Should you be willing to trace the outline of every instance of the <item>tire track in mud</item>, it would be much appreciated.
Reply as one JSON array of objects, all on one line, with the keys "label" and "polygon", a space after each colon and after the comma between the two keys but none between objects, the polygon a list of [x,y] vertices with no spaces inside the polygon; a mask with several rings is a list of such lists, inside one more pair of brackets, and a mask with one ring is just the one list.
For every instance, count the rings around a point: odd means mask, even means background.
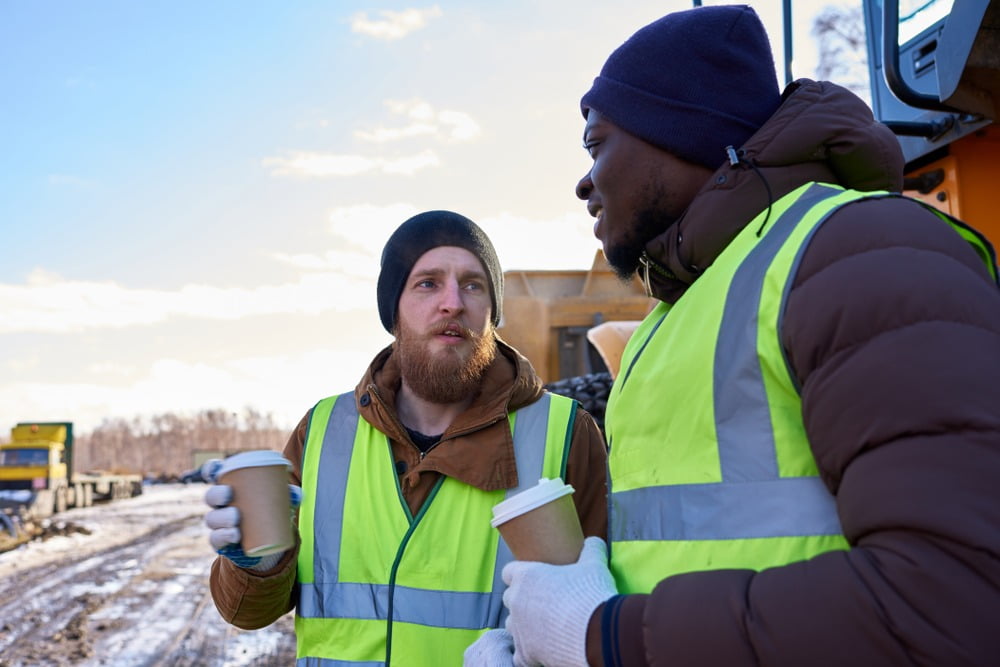
[{"label": "tire track in mud", "polygon": [[[214,556],[209,549],[200,506],[192,506],[190,512],[179,506],[170,519],[161,517],[155,528],[125,541],[122,535],[105,534],[104,539],[118,542],[99,550],[92,543],[79,559],[68,555],[32,567],[30,556],[17,568],[0,577],[0,667],[105,667],[207,666],[236,667],[295,665],[295,644],[292,614],[286,615],[264,630],[242,631],[221,620],[208,591],[208,573]],[[132,524],[147,521],[124,512],[120,519]]]},{"label": "tire track in mud", "polygon": [[156,591],[142,585],[151,566],[173,542],[174,535],[185,528],[198,527],[199,516],[192,516],[170,521],[131,541],[102,550],[76,563],[55,562],[22,571],[4,578],[0,592],[0,619],[0,653],[2,666],[76,664],[93,655],[93,621],[100,621],[102,611],[119,609],[123,599],[128,600],[137,593],[140,597],[156,598]]}]

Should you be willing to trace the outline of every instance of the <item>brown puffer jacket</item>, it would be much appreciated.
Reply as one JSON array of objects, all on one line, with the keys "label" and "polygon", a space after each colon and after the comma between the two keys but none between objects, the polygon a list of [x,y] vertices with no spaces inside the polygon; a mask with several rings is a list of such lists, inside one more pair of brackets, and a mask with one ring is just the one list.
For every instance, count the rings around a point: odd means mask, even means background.
[{"label": "brown puffer jacket", "polygon": [[[890,198],[850,204],[834,214],[814,236],[795,276],[779,336],[800,386],[805,428],[824,482],[835,496],[840,520],[852,549],[761,572],[731,570],[688,573],[664,579],[651,594],[627,597],[616,628],[622,648],[617,665],[983,665],[1000,663],[1000,292],[974,253],[946,224],[911,200]],[[652,274],[656,297],[673,303],[754,215],[797,186],[813,180],[864,190],[901,188],[902,158],[896,140],[859,99],[834,84],[802,80],[790,86],[780,110],[744,145],[746,159],[756,165],[723,166],[713,175],[676,226],[647,246],[647,253],[667,271]]]},{"label": "brown puffer jacket", "polygon": [[[378,354],[354,392],[361,416],[389,437],[404,499],[415,517],[442,474],[484,490],[514,488],[518,483],[512,436],[506,413],[533,403],[543,395],[542,382],[526,358],[500,340],[498,357],[487,371],[479,393],[470,407],[451,424],[439,443],[422,456],[395,414],[395,396],[400,384],[399,368],[388,347]],[[222,619],[246,630],[264,627],[294,608],[296,597],[296,549],[287,553],[270,571],[260,573],[238,567],[220,555],[213,564],[210,577],[210,591]],[[592,416],[578,408],[567,463],[566,481],[575,488],[573,497],[585,535],[606,538],[607,520],[606,451],[603,437]],[[283,455],[293,463],[292,482],[301,484],[301,461],[311,409],[288,439]]]}]

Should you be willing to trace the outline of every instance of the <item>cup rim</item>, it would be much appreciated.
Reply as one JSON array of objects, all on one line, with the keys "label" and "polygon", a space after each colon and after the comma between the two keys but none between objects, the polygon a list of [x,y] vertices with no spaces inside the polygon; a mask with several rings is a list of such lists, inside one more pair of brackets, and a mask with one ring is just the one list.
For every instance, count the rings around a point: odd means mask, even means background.
[{"label": "cup rim", "polygon": [[283,465],[291,469],[291,463],[280,454],[273,450],[254,450],[238,453],[230,456],[223,460],[222,465],[216,473],[216,479],[220,478],[227,473],[240,469],[252,467],[261,467],[277,465]]},{"label": "cup rim", "polygon": [[493,518],[490,524],[495,528],[504,523],[564,496],[574,493],[574,488],[559,478],[541,478],[536,485],[505,499],[493,507]]}]

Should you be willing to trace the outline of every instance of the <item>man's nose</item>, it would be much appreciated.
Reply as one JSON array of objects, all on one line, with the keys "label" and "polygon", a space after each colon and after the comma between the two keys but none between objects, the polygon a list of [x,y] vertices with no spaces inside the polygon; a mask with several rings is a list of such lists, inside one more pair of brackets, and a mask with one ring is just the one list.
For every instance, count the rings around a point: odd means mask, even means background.
[{"label": "man's nose", "polygon": [[461,288],[457,281],[448,281],[444,286],[441,297],[440,308],[451,312],[459,311],[464,309],[464,305]]},{"label": "man's nose", "polygon": [[589,197],[593,190],[593,184],[591,180],[591,173],[589,170],[582,179],[581,178],[576,187],[576,195],[579,199],[587,201]]}]

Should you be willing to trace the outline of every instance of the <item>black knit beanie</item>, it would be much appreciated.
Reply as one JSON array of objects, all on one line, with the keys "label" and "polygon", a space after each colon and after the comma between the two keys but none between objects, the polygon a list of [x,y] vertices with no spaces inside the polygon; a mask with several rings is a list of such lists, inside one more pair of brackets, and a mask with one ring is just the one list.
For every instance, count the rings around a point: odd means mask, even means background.
[{"label": "black knit beanie", "polygon": [[377,299],[380,318],[385,329],[394,334],[400,296],[414,264],[428,250],[441,246],[454,246],[466,249],[478,258],[487,274],[492,305],[492,323],[498,326],[500,321],[503,290],[503,276],[495,250],[487,235],[472,220],[453,212],[442,210],[423,212],[405,221],[391,236],[383,249],[377,286]]},{"label": "black knit beanie", "polygon": [[687,161],[715,169],[724,162],[726,146],[741,147],[779,107],[780,96],[771,48],[764,28],[753,8],[743,5],[699,7],[671,13],[640,29],[611,54],[591,88],[580,100],[584,118],[592,108],[624,130]]}]

